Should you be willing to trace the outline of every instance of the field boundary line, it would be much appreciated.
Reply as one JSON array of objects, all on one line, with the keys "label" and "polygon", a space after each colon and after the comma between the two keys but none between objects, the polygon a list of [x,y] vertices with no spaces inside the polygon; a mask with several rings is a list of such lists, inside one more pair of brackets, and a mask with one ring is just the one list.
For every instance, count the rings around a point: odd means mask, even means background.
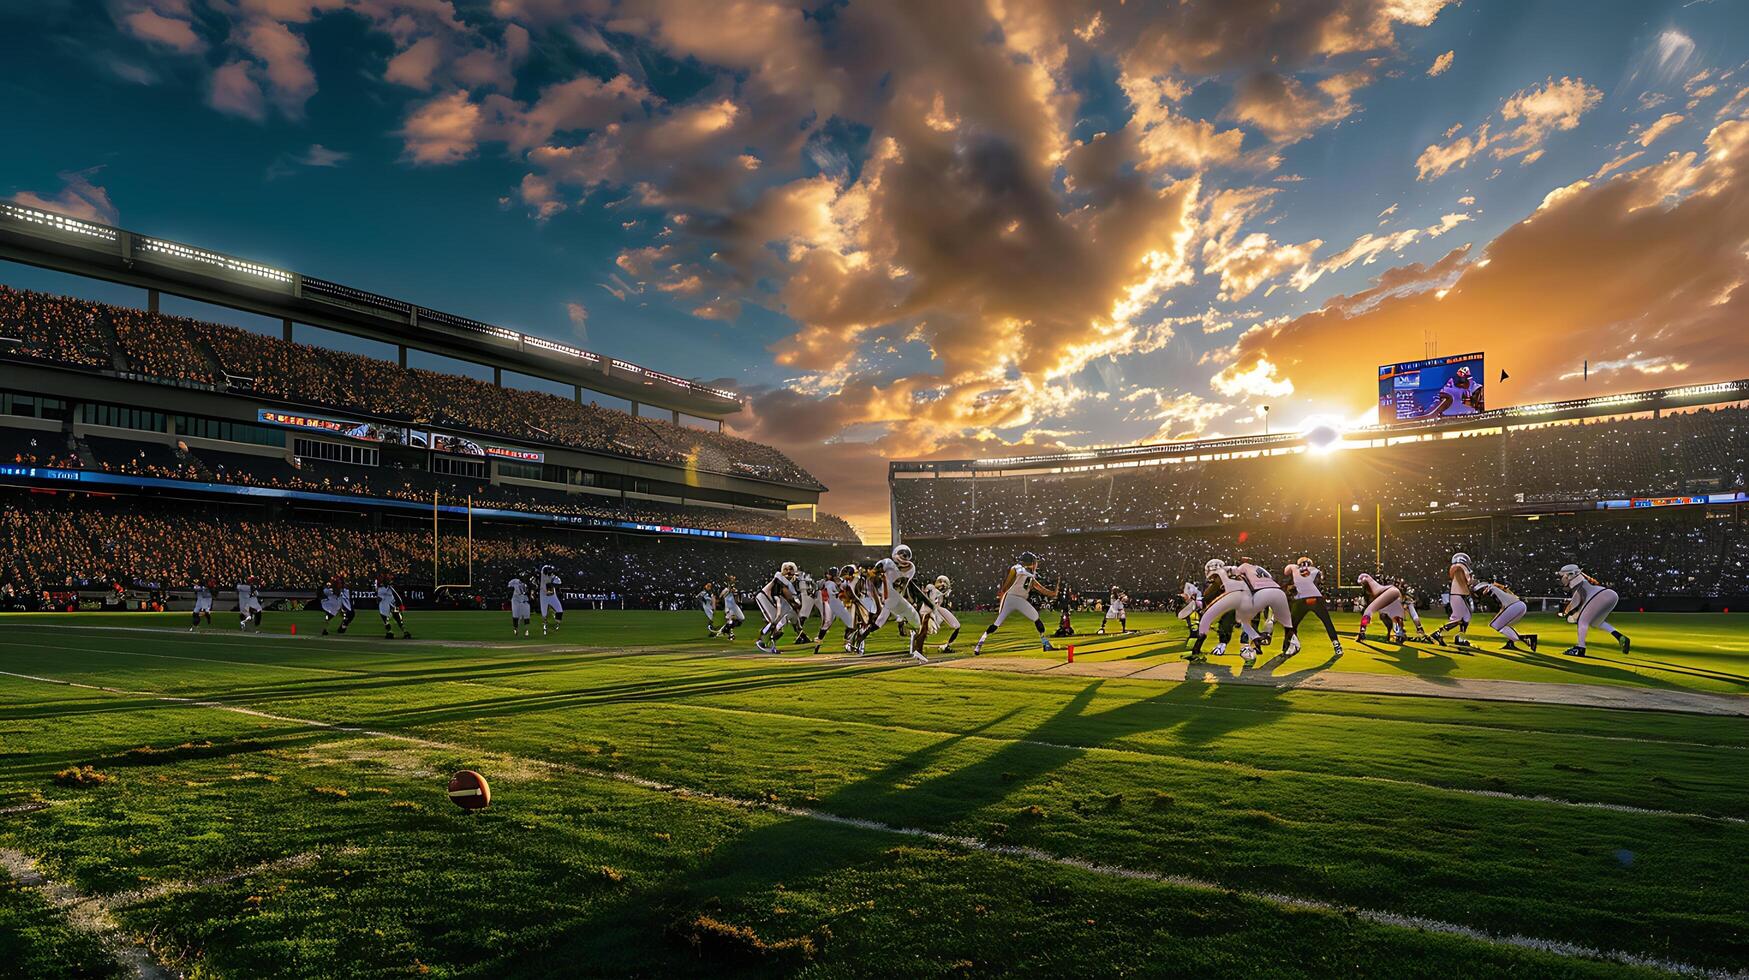
[{"label": "field boundary line", "polygon": [[1246,896],[1286,908],[1351,915],[1374,924],[1437,933],[1501,947],[1546,953],[1567,958],[1616,963],[1711,980],[1749,980],[1749,972],[1710,968],[1619,950],[1604,950],[1578,943],[1516,934],[1498,934],[1470,926],[1408,914],[1348,906],[1305,897],[1230,887],[1208,879],[1122,867],[1053,853],[1037,848],[995,844],[976,838],[736,796],[667,783],[629,773],[607,771],[362,727],[285,716],[232,704],[115,688],[3,671],[1,675],[128,696],[152,697],[316,728],[405,742],[445,751],[495,756],[535,766],[631,785],[661,793],[750,810],[760,810],[823,823],[925,840],[966,850],[1031,860],[1109,877],[1148,881],[1201,891]]}]

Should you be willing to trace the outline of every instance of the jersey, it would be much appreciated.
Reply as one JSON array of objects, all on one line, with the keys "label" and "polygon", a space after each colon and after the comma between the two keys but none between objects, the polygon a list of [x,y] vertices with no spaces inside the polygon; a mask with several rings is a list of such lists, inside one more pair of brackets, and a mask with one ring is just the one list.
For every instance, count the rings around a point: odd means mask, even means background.
[{"label": "jersey", "polygon": [[915,567],[902,567],[893,559],[888,558],[880,560],[876,567],[880,573],[888,596],[903,596],[915,573]]},{"label": "jersey", "polygon": [[511,601],[526,604],[528,600],[528,585],[518,577],[513,577],[508,583]]},{"label": "jersey", "polygon": [[787,596],[793,598],[795,592],[793,584],[782,572],[777,572],[761,591],[767,596],[775,600]]},{"label": "jersey", "polygon": [[1239,575],[1253,592],[1257,592],[1280,587],[1266,568],[1250,563],[1244,563],[1237,567]]},{"label": "jersey", "polygon": [[1010,570],[1013,581],[1004,593],[1002,598],[1011,598],[1026,599],[1031,589],[1032,584],[1037,581],[1037,574],[1020,564],[1015,564]]},{"label": "jersey", "polygon": [[238,602],[240,608],[247,609],[258,603],[259,599],[255,587],[246,583],[240,583],[237,587]]},{"label": "jersey", "polygon": [[693,597],[699,602],[701,606],[714,604],[715,596],[711,590],[706,588],[703,588]]},{"label": "jersey", "polygon": [[556,573],[543,569],[539,574],[539,585],[540,595],[544,598],[555,595],[557,587],[562,584],[562,580]]},{"label": "jersey", "polygon": [[1249,584],[1241,571],[1241,566],[1224,566],[1217,575],[1221,582],[1223,593],[1236,592],[1240,594],[1245,594],[1251,591]]},{"label": "jersey", "polygon": [[1194,582],[1186,581],[1183,586],[1181,592],[1181,597],[1188,603],[1200,603],[1203,597],[1202,591]]},{"label": "jersey", "polygon": [[1466,565],[1453,563],[1450,568],[1450,595],[1469,597],[1474,583],[1474,575]]},{"label": "jersey", "polygon": [[1368,598],[1375,598],[1384,592],[1386,588],[1390,587],[1369,575],[1364,574],[1357,579],[1360,585],[1367,590]]},{"label": "jersey", "polygon": [[210,605],[212,600],[212,593],[208,586],[201,584],[197,584],[194,588],[195,599],[197,603],[205,603]]},{"label": "jersey", "polygon": [[727,610],[738,610],[739,607],[734,588],[726,585],[721,591],[719,596],[723,606]]},{"label": "jersey", "polygon": [[1296,598],[1302,600],[1314,598],[1321,598],[1321,590],[1319,584],[1321,577],[1321,571],[1315,567],[1303,568],[1297,565],[1292,568],[1291,580]]},{"label": "jersey", "polygon": [[386,604],[392,606],[398,604],[398,597],[396,592],[392,585],[384,583],[379,583],[377,589],[377,595],[379,602],[379,606]]}]

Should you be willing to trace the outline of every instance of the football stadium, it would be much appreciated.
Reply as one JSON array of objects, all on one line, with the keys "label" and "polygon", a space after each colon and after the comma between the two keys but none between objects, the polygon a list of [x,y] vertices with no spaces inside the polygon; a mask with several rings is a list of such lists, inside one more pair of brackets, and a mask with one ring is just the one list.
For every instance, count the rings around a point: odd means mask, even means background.
[{"label": "football stadium", "polygon": [[[0,165],[0,595],[0,977],[1749,977],[1749,258],[1749,21],[1727,5],[1656,4],[1603,12],[1568,43],[1521,45],[1566,23],[1553,5],[954,3],[215,3],[121,0],[105,9],[0,13],[0,34],[36,41],[7,69],[22,135],[77,107],[96,128]],[[173,124],[200,167],[163,172],[156,126]]]}]

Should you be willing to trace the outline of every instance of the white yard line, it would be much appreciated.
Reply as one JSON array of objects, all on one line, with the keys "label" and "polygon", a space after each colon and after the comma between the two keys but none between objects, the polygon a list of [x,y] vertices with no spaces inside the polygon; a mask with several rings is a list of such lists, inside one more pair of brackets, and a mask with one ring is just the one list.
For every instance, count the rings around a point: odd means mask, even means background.
[{"label": "white yard line", "polygon": [[285,716],[223,703],[119,689],[2,671],[6,676],[130,696],[144,696],[340,732],[355,733],[451,752],[494,755],[523,764],[624,783],[653,791],[752,810],[761,810],[823,823],[915,838],[964,849],[1035,861],[1109,877],[1150,881],[1194,890],[1239,895],[1293,909],[1350,914],[1375,924],[1455,936],[1492,946],[1541,952],[1568,958],[1610,962],[1655,969],[1679,975],[1734,980],[1747,980],[1749,972],[1714,969],[1617,950],[1605,950],[1570,942],[1516,934],[1497,934],[1465,925],[1387,911],[1349,907],[1303,897],[1235,888],[1212,880],[1120,867],[1054,854],[1036,848],[994,844],[972,837],[904,826],[675,785],[633,775],[499,753],[402,734]]}]

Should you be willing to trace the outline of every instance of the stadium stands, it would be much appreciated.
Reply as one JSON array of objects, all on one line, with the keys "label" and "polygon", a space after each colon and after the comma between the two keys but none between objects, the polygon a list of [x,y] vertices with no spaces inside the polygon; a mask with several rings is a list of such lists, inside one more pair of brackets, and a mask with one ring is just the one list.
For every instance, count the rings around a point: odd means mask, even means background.
[{"label": "stadium stands", "polygon": [[[210,576],[227,588],[251,573],[260,577],[265,590],[311,594],[332,576],[342,575],[361,587],[386,570],[408,587],[424,591],[432,581],[431,526],[417,521],[385,522],[376,527],[367,515],[327,512],[279,518],[259,507],[213,505],[195,508],[177,501],[19,494],[0,498],[0,581],[18,596],[78,589],[183,589]],[[476,527],[474,579],[483,595],[501,598],[506,580],[545,562],[556,565],[569,591],[604,596],[636,608],[683,603],[705,582],[734,574],[751,589],[782,560],[799,560],[820,568],[840,560],[843,551],[827,546],[767,546],[502,525]],[[439,538],[440,558],[449,581],[459,581],[466,573],[458,558],[467,548],[459,529],[446,528]]]},{"label": "stadium stands", "polygon": [[1486,511],[1523,503],[1711,493],[1743,489],[1749,452],[1749,408],[1731,407],[1652,417],[1562,424],[1346,451],[1313,460],[1302,454],[1128,467],[1084,473],[968,478],[894,479],[893,490],[899,525],[906,539],[978,534],[1075,533],[1114,527],[1192,527],[1222,524],[1235,519],[1278,523],[1328,513],[1339,503],[1378,504],[1390,512],[1429,509]]},{"label": "stadium stands", "polygon": [[725,434],[690,428],[541,392],[502,388],[480,380],[399,366],[388,361],[271,338],[229,326],[0,286],[0,336],[15,342],[0,351],[15,357],[91,369],[114,369],[169,383],[207,385],[314,408],[371,415],[403,424],[441,426],[541,444],[551,444],[809,488],[821,488],[817,480],[775,448]]}]

